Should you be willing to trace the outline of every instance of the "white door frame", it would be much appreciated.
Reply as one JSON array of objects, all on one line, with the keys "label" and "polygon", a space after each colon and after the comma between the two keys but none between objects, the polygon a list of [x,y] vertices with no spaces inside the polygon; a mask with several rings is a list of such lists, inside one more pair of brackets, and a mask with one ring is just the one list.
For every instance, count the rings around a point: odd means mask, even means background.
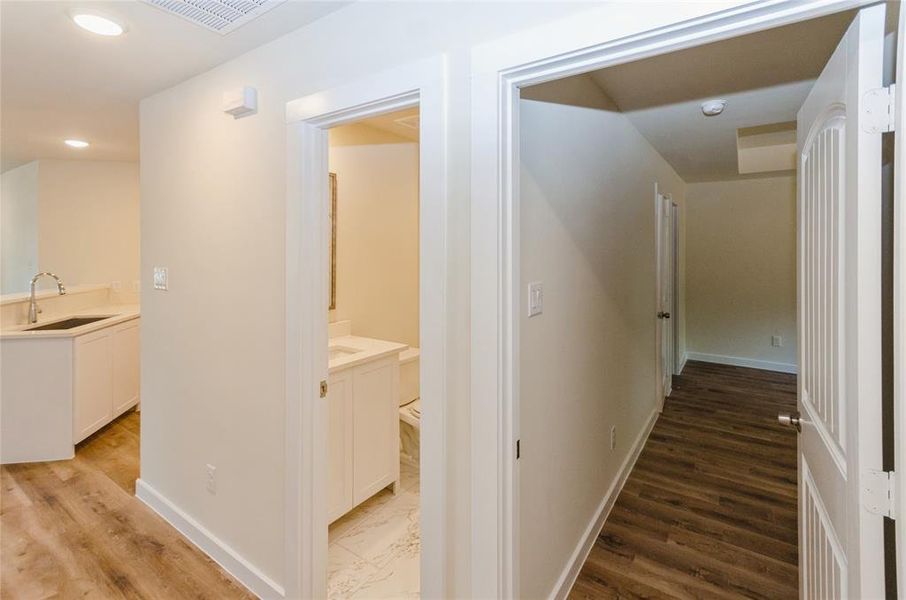
[{"label": "white door frame", "polygon": [[[900,94],[896,99],[896,110],[894,164],[894,205],[893,292],[894,296],[893,307],[894,345],[893,349],[894,409],[895,468],[898,473],[894,487],[896,524],[897,586],[901,597],[906,591],[906,95]],[[896,80],[898,89],[903,90],[906,86],[906,39],[902,38],[906,30],[906,10],[901,6],[899,15]]]},{"label": "white door frame", "polygon": [[671,285],[671,312],[673,316],[671,323],[672,341],[672,354],[671,367],[673,376],[681,373],[683,361],[680,355],[679,338],[680,305],[679,300],[680,295],[679,284],[679,208],[676,202],[671,202],[670,208],[671,212],[671,241],[672,263],[671,268],[672,272]]},{"label": "white door frame", "polygon": [[319,397],[319,381],[327,379],[328,249],[328,128],[405,108],[420,107],[419,190],[420,214],[420,382],[422,399],[420,500],[421,504],[421,584],[423,597],[446,597],[446,389],[445,366],[446,338],[447,124],[446,117],[446,57],[436,56],[291,101],[287,106],[286,355],[286,598],[326,598],[327,542],[327,403]]},{"label": "white door frame", "polygon": [[472,514],[471,553],[472,597],[519,597],[518,520],[519,508],[515,445],[519,435],[518,328],[520,293],[518,287],[519,227],[519,101],[521,88],[652,56],[877,3],[873,0],[767,0],[752,2],[736,1],[734,7],[714,13],[707,3],[672,3],[660,5],[657,11],[617,11],[611,5],[484,44],[472,51],[471,152],[471,435]]},{"label": "white door frame", "polygon": [[[678,318],[674,305],[674,287],[673,206],[672,194],[660,192],[659,184],[655,181],[655,235],[656,241],[655,256],[656,264],[655,309],[658,314],[662,311],[670,313],[670,318],[665,322],[655,314],[655,351],[657,364],[656,371],[656,401],[659,413],[663,411],[665,400],[672,392],[672,379],[674,372],[673,347],[674,339],[674,324]],[[665,292],[669,300],[664,302]]]}]

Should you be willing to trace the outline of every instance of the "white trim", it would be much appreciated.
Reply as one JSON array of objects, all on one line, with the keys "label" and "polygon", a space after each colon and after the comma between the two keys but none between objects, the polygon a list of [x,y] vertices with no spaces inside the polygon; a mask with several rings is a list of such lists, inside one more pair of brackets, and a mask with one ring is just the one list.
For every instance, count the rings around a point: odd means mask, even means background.
[{"label": "white trim", "polygon": [[898,89],[895,100],[895,120],[894,179],[893,297],[893,383],[895,457],[894,465],[898,473],[894,493],[896,505],[896,542],[897,580],[901,596],[906,590],[906,193],[903,188],[906,184],[906,10],[900,8],[897,34],[896,84]]},{"label": "white trim", "polygon": [[634,442],[630,452],[623,461],[617,474],[606,493],[575,550],[553,589],[551,597],[560,600],[565,600],[568,596],[604,525],[608,516],[616,502],[623,487],[637,461],[658,418],[660,411],[655,408],[650,415],[646,423]]},{"label": "white trim", "polygon": [[684,358],[683,365],[688,360],[758,369],[793,374],[799,373],[797,364],[784,363],[760,360],[742,357],[703,353],[688,351]]},{"label": "white trim", "polygon": [[183,535],[189,541],[206,554],[250,591],[262,599],[285,598],[284,589],[244,558],[238,552],[221,540],[142,479],[136,479],[136,497]]},{"label": "white trim", "polygon": [[683,353],[681,360],[678,367],[677,375],[681,375],[685,367],[688,360],[688,353],[686,352],[687,353]]},{"label": "white trim", "polygon": [[470,346],[471,450],[471,596],[509,598],[519,596],[518,479],[514,450],[518,432],[518,291],[514,287],[518,270],[518,181],[519,177],[518,130],[520,88],[699,45],[814,18],[870,4],[877,0],[765,0],[750,3],[743,0],[715,13],[712,5],[690,2],[667,3],[656,12],[620,11],[608,6],[486,43],[473,49],[471,89],[471,342]]},{"label": "white trim", "polygon": [[369,76],[346,85],[326,90],[287,103],[287,144],[286,399],[287,423],[286,454],[286,585],[288,597],[320,598],[326,596],[327,547],[327,417],[326,400],[319,397],[319,380],[327,380],[327,266],[328,128],[404,108],[420,107],[419,183],[420,327],[421,463],[420,493],[421,513],[421,592],[423,597],[447,597],[446,503],[447,449],[446,423],[447,157],[447,76],[446,57],[439,55]]}]

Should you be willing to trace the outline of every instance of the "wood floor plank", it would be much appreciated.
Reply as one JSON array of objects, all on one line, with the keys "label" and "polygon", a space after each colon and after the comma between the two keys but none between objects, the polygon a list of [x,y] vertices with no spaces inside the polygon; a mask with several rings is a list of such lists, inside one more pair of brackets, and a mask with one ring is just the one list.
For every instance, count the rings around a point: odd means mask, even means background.
[{"label": "wood floor plank", "polygon": [[775,423],[777,413],[796,410],[796,375],[689,361],[682,376],[675,378],[673,391],[615,505],[579,575],[569,598],[581,599],[616,598],[798,598],[797,496],[796,433]]},{"label": "wood floor plank", "polygon": [[3,494],[0,498],[0,553],[0,594],[4,598],[28,600],[50,598],[203,600],[250,599],[255,597],[168,524],[134,497],[134,484],[139,472],[139,414],[127,413],[78,446],[74,460],[45,463],[5,465],[0,470]]}]

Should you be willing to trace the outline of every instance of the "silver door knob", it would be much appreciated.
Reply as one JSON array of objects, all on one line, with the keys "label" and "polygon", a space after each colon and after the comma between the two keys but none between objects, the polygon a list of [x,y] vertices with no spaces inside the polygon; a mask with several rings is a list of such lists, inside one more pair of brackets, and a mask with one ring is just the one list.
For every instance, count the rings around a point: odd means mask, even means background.
[{"label": "silver door knob", "polygon": [[798,431],[796,432],[801,432],[802,419],[798,413],[794,414],[780,413],[778,416],[778,422],[782,424],[788,426],[793,427]]},{"label": "silver door knob", "polygon": [[670,313],[668,312],[658,312],[656,316],[660,319],[670,319],[671,317]]}]

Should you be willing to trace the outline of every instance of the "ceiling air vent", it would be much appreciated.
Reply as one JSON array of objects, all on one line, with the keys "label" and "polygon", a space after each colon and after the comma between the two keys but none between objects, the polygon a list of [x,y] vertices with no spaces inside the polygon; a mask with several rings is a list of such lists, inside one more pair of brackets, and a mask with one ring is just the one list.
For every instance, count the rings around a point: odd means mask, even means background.
[{"label": "ceiling air vent", "polygon": [[224,35],[260,16],[286,0],[143,0],[147,3],[183,18],[191,22]]}]

